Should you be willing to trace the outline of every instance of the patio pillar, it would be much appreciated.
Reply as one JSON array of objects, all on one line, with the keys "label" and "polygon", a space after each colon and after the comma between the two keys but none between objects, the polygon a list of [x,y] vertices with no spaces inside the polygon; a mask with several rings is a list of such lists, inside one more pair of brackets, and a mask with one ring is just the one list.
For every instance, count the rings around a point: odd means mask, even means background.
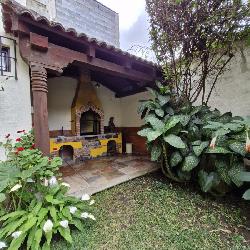
[{"label": "patio pillar", "polygon": [[31,71],[31,82],[33,98],[34,125],[34,129],[35,143],[36,147],[42,151],[44,155],[49,155],[50,151],[49,133],[48,120],[47,96],[48,89],[47,86],[47,72],[45,68],[40,65],[32,64],[30,65]]}]

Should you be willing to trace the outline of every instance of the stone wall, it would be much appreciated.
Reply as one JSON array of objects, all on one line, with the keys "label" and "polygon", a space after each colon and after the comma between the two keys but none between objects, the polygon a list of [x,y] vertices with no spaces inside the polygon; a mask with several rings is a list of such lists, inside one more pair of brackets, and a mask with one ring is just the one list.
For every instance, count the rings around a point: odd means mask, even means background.
[{"label": "stone wall", "polygon": [[50,140],[50,149],[51,155],[56,156],[60,156],[60,150],[65,146],[69,146],[73,148],[73,157],[72,157],[75,162],[79,162],[83,160],[88,159],[105,156],[109,155],[108,154],[108,145],[111,141],[115,142],[116,148],[116,153],[122,153],[122,138],[121,134],[117,133],[112,133],[110,134],[105,134],[90,136],[82,136],[62,137],[54,138]]}]

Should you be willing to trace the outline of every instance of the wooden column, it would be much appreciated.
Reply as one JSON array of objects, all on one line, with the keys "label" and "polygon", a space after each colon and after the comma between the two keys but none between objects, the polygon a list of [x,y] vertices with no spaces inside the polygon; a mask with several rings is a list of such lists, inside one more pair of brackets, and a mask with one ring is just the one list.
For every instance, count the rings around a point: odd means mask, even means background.
[{"label": "wooden column", "polygon": [[36,147],[42,151],[44,155],[49,155],[50,151],[49,133],[48,120],[47,97],[48,88],[47,87],[47,73],[46,69],[42,66],[34,64],[30,64],[31,72],[31,80],[33,99],[34,122],[34,129],[35,143]]}]

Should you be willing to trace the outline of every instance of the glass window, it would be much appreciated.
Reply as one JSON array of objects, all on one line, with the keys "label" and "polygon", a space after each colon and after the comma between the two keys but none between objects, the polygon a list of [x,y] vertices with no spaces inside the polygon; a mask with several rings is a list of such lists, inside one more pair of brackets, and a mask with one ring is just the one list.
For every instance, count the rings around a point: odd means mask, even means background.
[{"label": "glass window", "polygon": [[1,48],[1,52],[0,69],[2,75],[3,73],[4,72],[10,72],[11,70],[10,53],[10,49],[7,47],[3,47]]}]

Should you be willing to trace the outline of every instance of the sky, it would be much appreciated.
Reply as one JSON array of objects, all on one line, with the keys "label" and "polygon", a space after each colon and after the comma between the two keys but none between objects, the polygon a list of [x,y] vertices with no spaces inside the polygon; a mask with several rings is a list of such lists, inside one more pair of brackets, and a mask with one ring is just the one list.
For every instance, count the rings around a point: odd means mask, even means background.
[{"label": "sky", "polygon": [[149,38],[149,27],[148,18],[147,14],[145,10],[145,0],[97,0],[113,10],[119,14],[120,30],[120,45],[121,49],[125,50],[143,57],[148,57],[149,60],[151,56],[146,54],[148,54],[148,48],[150,47]]}]

